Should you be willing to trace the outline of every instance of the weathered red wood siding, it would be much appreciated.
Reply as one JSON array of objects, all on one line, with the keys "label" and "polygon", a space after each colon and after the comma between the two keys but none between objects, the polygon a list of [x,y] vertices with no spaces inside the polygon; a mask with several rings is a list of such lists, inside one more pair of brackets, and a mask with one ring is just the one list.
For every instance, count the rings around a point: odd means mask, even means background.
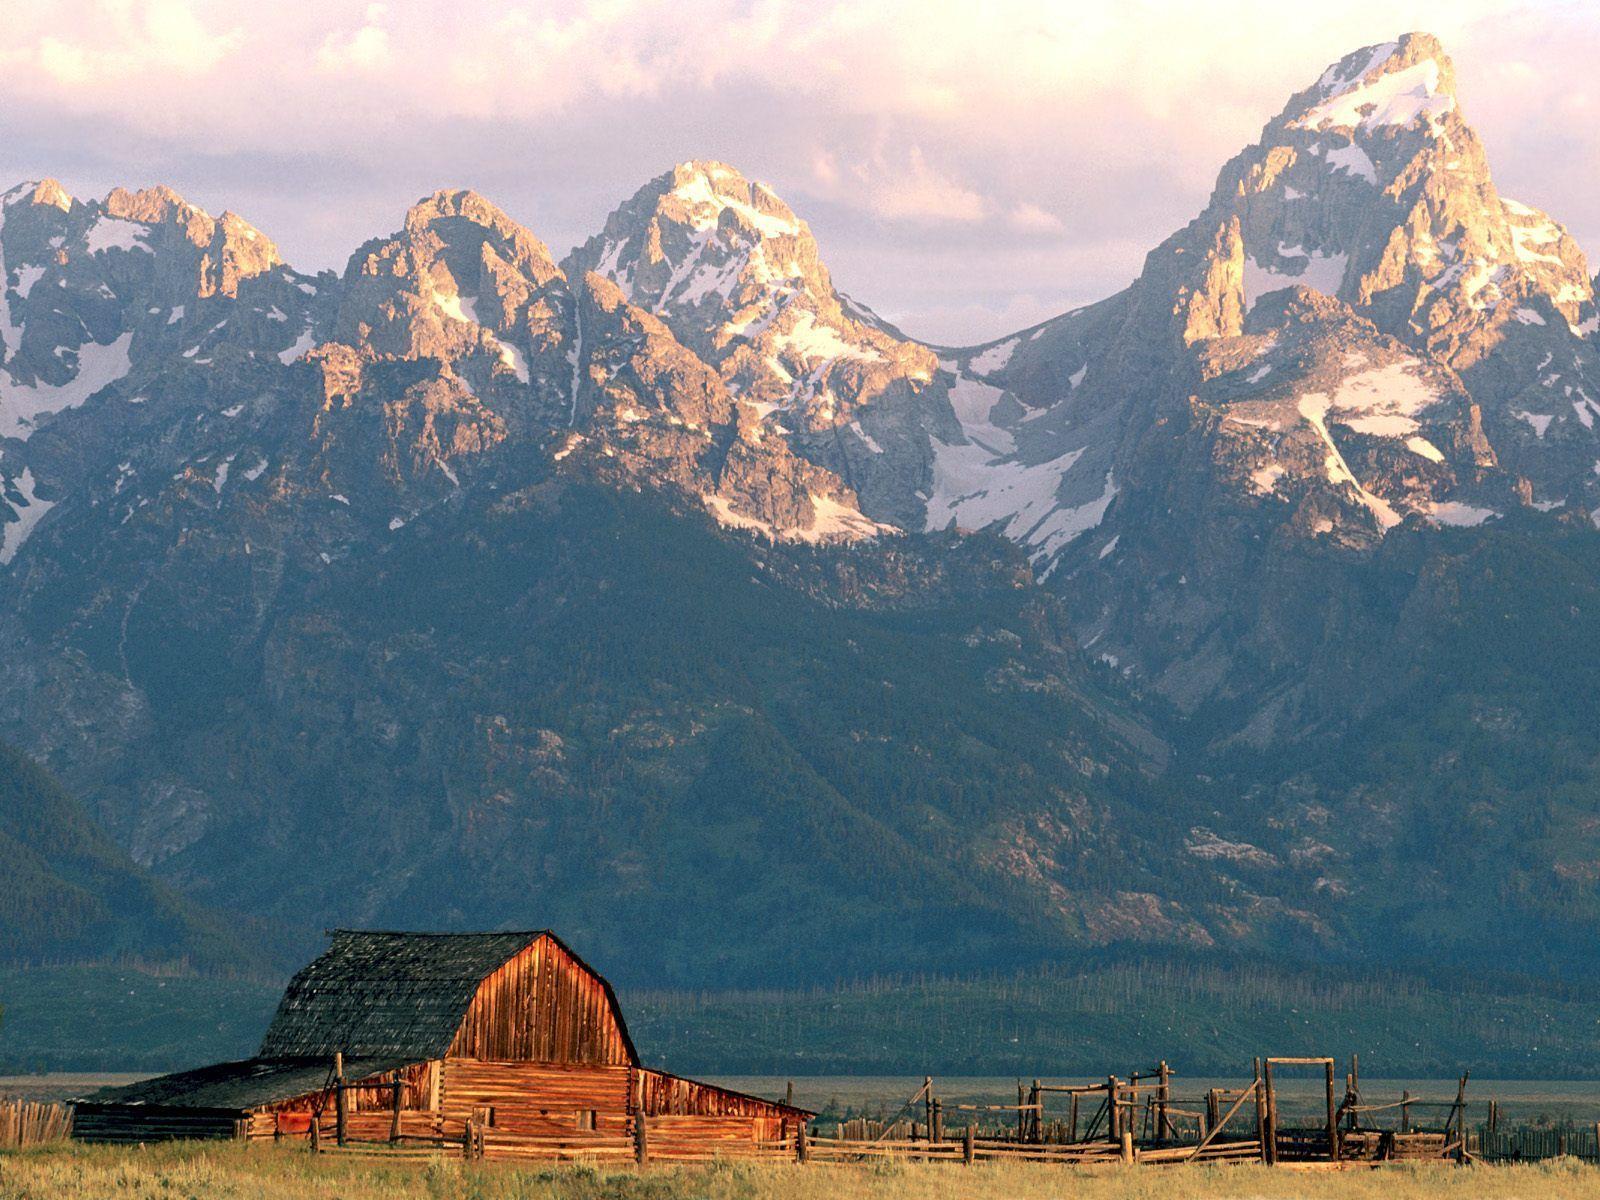
[{"label": "weathered red wood siding", "polygon": [[448,1127],[463,1123],[484,1108],[492,1111],[491,1127],[502,1132],[538,1135],[583,1132],[587,1114],[594,1114],[592,1132],[599,1136],[619,1137],[631,1131],[631,1072],[628,1066],[602,1066],[445,1060],[441,1084],[441,1113]]},{"label": "weathered red wood siding", "polygon": [[[672,1118],[667,1122],[686,1138],[695,1136],[691,1131],[697,1128],[708,1138],[726,1137],[731,1132],[748,1128],[752,1140],[776,1139],[794,1131],[800,1122],[800,1115],[776,1103],[662,1072],[644,1069],[637,1072],[638,1100],[648,1118]],[[679,1120],[675,1118],[704,1118],[698,1121]]]},{"label": "weathered red wood siding", "polygon": [[508,961],[485,980],[473,1000],[446,1057],[494,1061],[512,1061],[625,1066],[630,1061],[627,1038],[604,982],[548,936],[543,936]]},{"label": "weathered red wood siding", "polygon": [[[347,1129],[352,1138],[374,1140],[369,1134],[380,1133],[386,1138],[392,1120],[393,1098],[392,1083],[397,1073],[402,1081],[402,1114],[408,1116],[427,1111],[431,1100],[433,1063],[421,1062],[394,1072],[385,1072],[351,1083],[347,1090]],[[308,1138],[312,1114],[320,1111],[322,1131],[331,1134],[335,1127],[335,1103],[333,1093],[330,1089],[251,1109],[245,1133],[249,1139],[296,1137]]]}]

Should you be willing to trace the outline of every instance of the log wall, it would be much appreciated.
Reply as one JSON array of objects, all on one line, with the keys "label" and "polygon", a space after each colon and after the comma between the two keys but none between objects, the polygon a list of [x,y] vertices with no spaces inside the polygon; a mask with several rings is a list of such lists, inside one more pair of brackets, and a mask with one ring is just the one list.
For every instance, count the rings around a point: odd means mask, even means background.
[{"label": "log wall", "polygon": [[[642,1069],[637,1072],[638,1101],[648,1118],[663,1117],[737,1118],[743,1121],[749,1137],[754,1140],[775,1140],[795,1131],[800,1118],[775,1103],[658,1071]],[[703,1126],[708,1130],[727,1128],[706,1121]]]},{"label": "log wall", "polygon": [[73,1138],[85,1142],[130,1144],[175,1140],[213,1140],[232,1139],[243,1135],[246,1115],[239,1111],[218,1109],[168,1108],[159,1106],[80,1103],[73,1110]]},{"label": "log wall", "polygon": [[440,1112],[448,1128],[463,1123],[485,1108],[491,1110],[490,1127],[502,1133],[545,1135],[590,1133],[602,1137],[621,1137],[631,1131],[632,1070],[626,1066],[591,1066],[545,1063],[488,1062],[448,1058],[442,1066]]}]

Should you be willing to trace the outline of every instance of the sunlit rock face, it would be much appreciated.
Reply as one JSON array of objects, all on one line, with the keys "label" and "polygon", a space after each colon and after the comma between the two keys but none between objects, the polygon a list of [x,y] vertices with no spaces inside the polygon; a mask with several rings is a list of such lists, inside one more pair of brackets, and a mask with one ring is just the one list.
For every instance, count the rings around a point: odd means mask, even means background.
[{"label": "sunlit rock face", "polygon": [[1594,289],[1582,254],[1556,222],[1497,194],[1479,141],[1466,121],[1449,61],[1434,38],[1417,34],[1347,55],[1291,100],[1254,144],[1223,167],[1207,209],[1150,254],[1138,280],[1123,294],[951,358],[962,380],[958,411],[965,437],[937,442],[929,525],[998,526],[1028,547],[1038,571],[1072,599],[1086,643],[1189,707],[1230,694],[1319,653],[1305,631],[1326,627],[1311,597],[1341,574],[1309,568],[1310,588],[1300,586],[1300,556],[1368,554],[1398,530],[1477,526],[1518,510],[1560,511],[1585,522],[1596,505]]}]

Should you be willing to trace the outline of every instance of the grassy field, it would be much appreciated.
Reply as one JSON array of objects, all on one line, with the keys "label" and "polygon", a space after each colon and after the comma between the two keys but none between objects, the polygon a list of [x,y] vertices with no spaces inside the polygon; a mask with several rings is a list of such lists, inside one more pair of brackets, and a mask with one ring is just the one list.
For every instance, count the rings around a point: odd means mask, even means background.
[{"label": "grassy field", "polygon": [[376,1165],[268,1147],[203,1147],[191,1144],[139,1150],[65,1147],[0,1155],[0,1200],[511,1200],[981,1200],[1055,1200],[1065,1192],[1083,1200],[1176,1200],[1193,1197],[1246,1200],[1522,1200],[1576,1200],[1600,1193],[1600,1170],[1565,1160],[1533,1167],[1463,1169],[1445,1166],[1314,1173],[1256,1167],[1072,1168],[1032,1165],[904,1165],[854,1166],[718,1164],[634,1171],[567,1166],[547,1169],[439,1162],[425,1166]]}]

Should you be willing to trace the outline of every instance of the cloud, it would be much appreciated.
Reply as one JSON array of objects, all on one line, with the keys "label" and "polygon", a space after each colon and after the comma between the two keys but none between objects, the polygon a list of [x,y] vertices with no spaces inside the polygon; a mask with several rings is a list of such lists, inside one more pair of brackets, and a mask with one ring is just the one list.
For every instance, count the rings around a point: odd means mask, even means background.
[{"label": "cloud", "polygon": [[921,147],[910,146],[903,164],[888,165],[882,156],[872,165],[860,165],[853,174],[865,187],[872,210],[882,217],[893,220],[921,220],[966,222],[982,220],[988,207],[981,194],[947,177],[929,164]]},{"label": "cloud", "polygon": [[[46,78],[73,89],[93,84],[96,89],[157,74],[174,74],[187,78],[207,75],[242,44],[245,34],[238,28],[215,32],[207,27],[186,0],[100,0],[94,4],[70,6],[81,10],[83,19],[54,21],[54,28],[73,28],[76,41],[46,33],[37,38],[34,62]],[[8,35],[14,42],[17,29],[26,29],[30,0],[21,0],[23,22],[14,24]]]},{"label": "cloud", "polygon": [[1033,203],[1024,201],[1016,204],[1008,215],[1008,221],[1015,228],[1022,231],[1034,233],[1054,233],[1062,231],[1065,227],[1061,219],[1054,214]]},{"label": "cloud", "polygon": [[321,70],[332,72],[350,69],[361,71],[371,71],[389,65],[391,58],[388,32],[382,23],[387,10],[384,4],[370,4],[365,14],[365,23],[349,34],[328,33],[317,52],[316,61]]}]

